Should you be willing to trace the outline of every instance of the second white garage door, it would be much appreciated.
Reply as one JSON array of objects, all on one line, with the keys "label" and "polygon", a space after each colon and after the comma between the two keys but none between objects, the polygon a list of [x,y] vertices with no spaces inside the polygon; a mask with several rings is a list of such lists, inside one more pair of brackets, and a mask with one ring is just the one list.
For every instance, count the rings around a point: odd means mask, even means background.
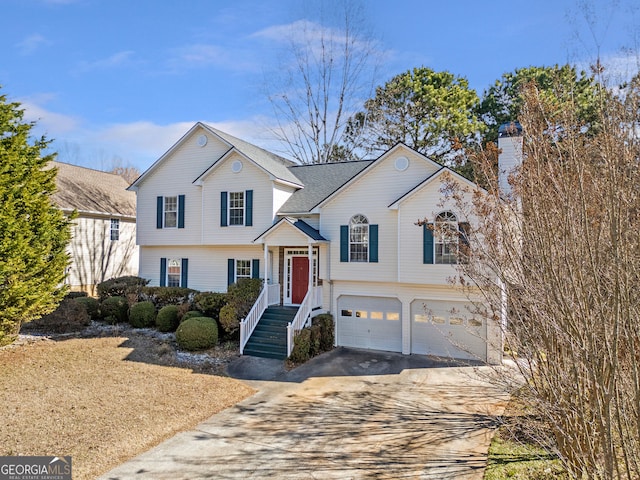
[{"label": "second white garage door", "polygon": [[385,297],[347,296],[338,297],[338,309],[337,336],[338,344],[342,346],[399,352],[402,352],[402,322],[401,314],[402,308],[401,303],[398,299]]},{"label": "second white garage door", "polygon": [[411,305],[411,353],[433,355],[463,359],[487,361],[487,346],[486,341],[487,335],[486,322],[472,314],[471,305],[466,302],[450,302],[426,300],[414,300]]}]

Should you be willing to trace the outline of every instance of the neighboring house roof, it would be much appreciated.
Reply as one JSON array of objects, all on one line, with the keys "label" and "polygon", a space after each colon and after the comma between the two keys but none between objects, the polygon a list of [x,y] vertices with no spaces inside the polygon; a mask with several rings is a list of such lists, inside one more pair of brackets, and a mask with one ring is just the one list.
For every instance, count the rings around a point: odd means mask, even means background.
[{"label": "neighboring house roof", "polygon": [[295,192],[277,212],[283,215],[309,212],[321,202],[373,162],[372,160],[359,161],[292,166],[288,169],[303,183],[305,187]]},{"label": "neighboring house roof", "polygon": [[136,217],[136,196],[134,192],[127,191],[128,184],[121,176],[114,174],[60,162],[52,161],[48,166],[58,168],[56,179],[57,190],[52,196],[53,201],[63,210],[69,211],[74,210],[78,212]]}]

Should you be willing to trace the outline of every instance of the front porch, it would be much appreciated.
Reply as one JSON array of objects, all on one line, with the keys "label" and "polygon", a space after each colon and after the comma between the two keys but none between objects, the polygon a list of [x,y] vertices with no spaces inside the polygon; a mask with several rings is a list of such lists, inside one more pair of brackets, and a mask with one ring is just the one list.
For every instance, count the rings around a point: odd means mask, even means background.
[{"label": "front porch", "polygon": [[283,218],[254,241],[264,245],[264,276],[265,282],[261,293],[247,317],[240,322],[240,354],[261,356],[277,356],[274,358],[286,358],[291,354],[295,333],[303,328],[310,320],[312,312],[322,308],[323,302],[322,282],[319,278],[319,259],[321,252],[321,244],[328,243],[317,231],[304,222]]}]

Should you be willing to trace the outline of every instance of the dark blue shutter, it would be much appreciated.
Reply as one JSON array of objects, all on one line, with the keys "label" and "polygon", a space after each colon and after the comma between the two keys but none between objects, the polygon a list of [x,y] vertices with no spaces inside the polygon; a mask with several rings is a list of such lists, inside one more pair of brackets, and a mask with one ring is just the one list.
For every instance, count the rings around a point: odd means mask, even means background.
[{"label": "dark blue shutter", "polygon": [[185,218],[185,195],[179,195],[178,198],[178,228],[184,228]]},{"label": "dark blue shutter", "polygon": [[340,225],[340,262],[349,262],[349,225]]},{"label": "dark blue shutter", "polygon": [[369,262],[376,263],[378,262],[378,224],[373,224],[369,226]]},{"label": "dark blue shutter", "polygon": [[423,264],[434,264],[434,245],[433,232],[431,228],[432,224],[423,223]]},{"label": "dark blue shutter", "polygon": [[233,259],[228,259],[228,286],[234,283],[235,279],[235,260]]},{"label": "dark blue shutter", "polygon": [[252,278],[256,279],[260,278],[259,275],[259,266],[260,262],[259,259],[253,259],[252,262]]},{"label": "dark blue shutter", "polygon": [[227,202],[228,196],[227,192],[221,192],[221,197],[220,220],[220,226],[225,227],[228,225],[228,221],[227,214],[228,216],[227,207]]},{"label": "dark blue shutter", "polygon": [[164,200],[162,196],[158,196],[157,199],[157,228],[159,229],[163,228],[163,214]]},{"label": "dark blue shutter", "polygon": [[181,282],[180,286],[184,288],[188,288],[188,260],[187,258],[183,258],[181,262]]},{"label": "dark blue shutter", "polygon": [[245,210],[245,226],[252,226],[253,210],[253,190],[247,190],[245,193],[245,201],[246,205]]},{"label": "dark blue shutter", "polygon": [[167,259],[165,258],[161,258],[160,261],[160,280],[159,285],[162,287],[166,286],[167,261]]}]

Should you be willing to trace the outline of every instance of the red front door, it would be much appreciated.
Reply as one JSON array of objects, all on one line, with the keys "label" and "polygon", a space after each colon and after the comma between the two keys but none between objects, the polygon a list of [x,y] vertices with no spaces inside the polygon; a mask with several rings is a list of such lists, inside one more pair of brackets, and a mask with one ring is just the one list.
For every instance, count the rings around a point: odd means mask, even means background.
[{"label": "red front door", "polygon": [[291,283],[292,281],[292,304],[301,304],[308,290],[309,272],[309,262],[307,257],[293,257],[292,262]]}]

